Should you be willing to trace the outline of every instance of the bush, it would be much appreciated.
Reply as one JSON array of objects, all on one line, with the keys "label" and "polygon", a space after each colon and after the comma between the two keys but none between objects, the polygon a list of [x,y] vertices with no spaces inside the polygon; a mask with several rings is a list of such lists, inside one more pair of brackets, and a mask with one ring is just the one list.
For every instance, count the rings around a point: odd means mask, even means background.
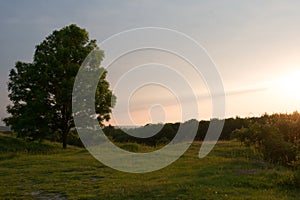
[{"label": "bush", "polygon": [[68,134],[67,143],[69,145],[71,145],[80,147],[84,147],[84,146],[77,132],[76,131],[72,131]]},{"label": "bush", "polygon": [[58,147],[57,144],[45,143],[34,141],[25,141],[21,139],[10,136],[0,134],[0,154],[3,153],[23,153],[36,154],[40,154],[51,153],[57,151]]},{"label": "bush", "polygon": [[276,163],[288,166],[292,162],[296,161],[297,153],[295,150],[293,143],[284,140],[283,134],[279,130],[278,128],[268,124],[261,124],[257,122],[249,125],[249,128],[244,128],[233,131],[232,138],[236,138],[248,146],[253,146],[257,149],[259,153],[261,153],[264,159],[272,163]]},{"label": "bush", "polygon": [[121,148],[128,151],[133,152],[138,152],[140,148],[139,144],[135,143],[127,143],[125,144],[121,144],[120,147]]},{"label": "bush", "polygon": [[171,141],[166,137],[164,137],[158,140],[156,145],[158,146],[163,145],[165,145],[169,143]]}]

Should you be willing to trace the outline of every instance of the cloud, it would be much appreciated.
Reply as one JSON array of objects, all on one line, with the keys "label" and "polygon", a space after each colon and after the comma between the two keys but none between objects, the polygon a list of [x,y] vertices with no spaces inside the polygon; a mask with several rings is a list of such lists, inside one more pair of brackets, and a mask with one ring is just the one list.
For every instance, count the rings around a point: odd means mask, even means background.
[{"label": "cloud", "polygon": [[[196,101],[196,97],[199,101],[203,100],[207,100],[211,99],[212,96],[215,97],[221,96],[223,94],[217,94],[212,92],[211,96],[208,93],[204,94],[189,94],[181,95],[179,99],[176,99],[176,97],[168,95],[156,94],[157,95],[150,93],[144,95],[143,98],[135,99],[131,102],[130,107],[133,112],[145,110],[149,109],[153,104],[159,104],[168,107],[175,106],[181,104],[190,104]],[[260,84],[232,89],[225,91],[225,97],[235,96],[240,95],[251,94],[259,92],[263,92],[267,90],[271,87],[270,83],[264,83]],[[127,102],[117,102],[119,111],[126,112],[127,112],[130,100],[125,101]]]}]

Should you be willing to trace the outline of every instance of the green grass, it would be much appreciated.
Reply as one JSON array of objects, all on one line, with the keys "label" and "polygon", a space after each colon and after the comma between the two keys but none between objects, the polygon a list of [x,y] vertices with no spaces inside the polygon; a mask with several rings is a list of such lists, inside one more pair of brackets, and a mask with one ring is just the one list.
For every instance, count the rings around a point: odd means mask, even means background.
[{"label": "green grass", "polygon": [[[293,183],[296,172],[282,167],[271,165],[260,160],[254,155],[250,149],[243,147],[238,142],[219,142],[211,153],[201,161],[197,156],[201,143],[194,143],[186,153],[178,160],[166,168],[154,172],[143,174],[133,174],[120,172],[105,166],[95,159],[86,151],[80,148],[72,147],[66,150],[62,150],[59,144],[46,143],[41,144],[35,143],[31,150],[25,150],[31,145],[17,139],[0,135],[0,199],[11,199],[15,198],[28,199],[281,199],[299,199],[300,191]],[[149,147],[140,146],[130,144],[122,147],[134,151],[150,151]],[[46,149],[51,150],[46,153]]]}]

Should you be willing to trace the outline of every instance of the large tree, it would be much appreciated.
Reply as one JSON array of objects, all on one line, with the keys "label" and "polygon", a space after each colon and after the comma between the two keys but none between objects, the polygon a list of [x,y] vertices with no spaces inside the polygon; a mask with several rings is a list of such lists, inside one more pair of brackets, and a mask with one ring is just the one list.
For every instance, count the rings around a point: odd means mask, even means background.
[{"label": "large tree", "polygon": [[[37,46],[34,55],[33,62],[29,63],[17,62],[15,68],[10,71],[8,85],[9,95],[12,105],[7,106],[7,111],[12,115],[3,121],[12,128],[16,132],[19,137],[34,139],[42,139],[49,134],[54,133],[60,133],[64,149],[67,145],[67,136],[70,130],[74,125],[72,114],[72,94],[75,77],[83,61],[92,50],[97,50],[97,57],[95,66],[99,66],[103,58],[104,54],[97,46],[95,40],[89,40],[88,32],[73,24],[60,30],[56,30]],[[106,71],[101,75],[95,96],[95,108],[100,125],[104,120],[110,120],[110,113],[114,103],[115,98],[109,88],[109,84],[106,80]]]}]

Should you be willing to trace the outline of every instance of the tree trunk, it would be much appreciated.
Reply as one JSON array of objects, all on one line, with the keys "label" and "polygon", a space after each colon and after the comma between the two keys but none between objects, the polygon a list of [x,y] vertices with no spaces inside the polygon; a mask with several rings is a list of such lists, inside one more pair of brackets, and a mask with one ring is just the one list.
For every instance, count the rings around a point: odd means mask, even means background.
[{"label": "tree trunk", "polygon": [[68,132],[67,131],[63,131],[62,136],[63,149],[66,149],[67,147],[67,138]]},{"label": "tree trunk", "polygon": [[63,122],[62,127],[61,131],[62,129],[62,137],[63,149],[66,149],[67,147],[67,140],[68,134],[70,130],[68,123],[68,118],[67,105],[63,105],[62,112],[62,116]]}]

